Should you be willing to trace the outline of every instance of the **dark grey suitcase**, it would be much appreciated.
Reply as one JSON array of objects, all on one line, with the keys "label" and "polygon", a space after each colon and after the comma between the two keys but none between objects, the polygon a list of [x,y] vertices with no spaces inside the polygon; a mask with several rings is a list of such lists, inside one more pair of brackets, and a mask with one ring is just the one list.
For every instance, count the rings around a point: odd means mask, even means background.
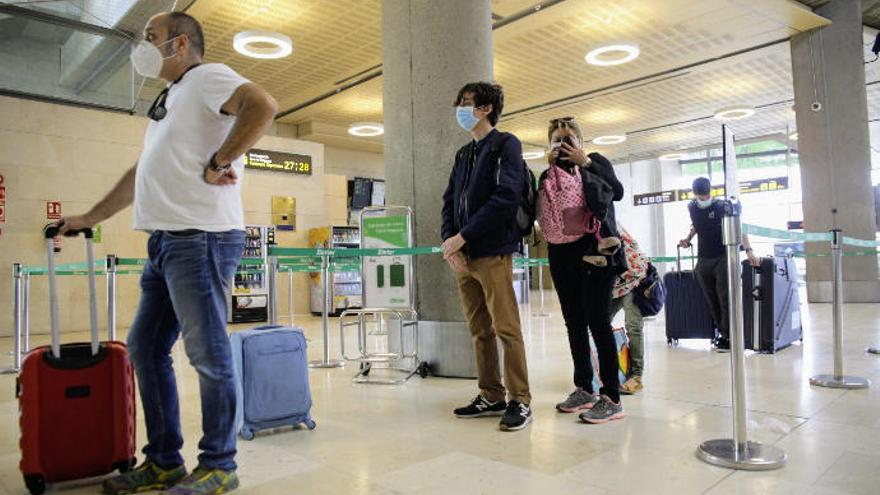
[{"label": "dark grey suitcase", "polygon": [[679,339],[715,339],[716,328],[702,290],[697,281],[692,262],[692,270],[685,271],[681,269],[681,255],[679,246],[677,250],[677,270],[664,275],[663,282],[666,287],[667,293],[664,309],[667,343],[671,345],[677,343]]},{"label": "dark grey suitcase", "polygon": [[752,267],[747,261],[743,261],[743,319],[745,348],[765,353],[774,353],[803,338],[803,331],[801,322],[797,272],[793,260],[786,257],[761,257],[759,267]]}]

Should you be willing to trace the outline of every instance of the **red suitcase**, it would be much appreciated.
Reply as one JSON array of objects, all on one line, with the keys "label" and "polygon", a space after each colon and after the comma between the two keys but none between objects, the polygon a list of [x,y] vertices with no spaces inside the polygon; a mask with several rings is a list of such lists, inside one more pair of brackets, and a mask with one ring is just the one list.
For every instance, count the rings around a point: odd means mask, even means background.
[{"label": "red suitcase", "polygon": [[85,230],[89,271],[91,342],[60,345],[53,239],[59,229],[49,226],[45,232],[49,264],[50,309],[52,344],[34,349],[24,359],[18,379],[17,395],[19,399],[22,459],[20,466],[27,487],[32,494],[38,495],[44,492],[47,483],[104,475],[118,469],[122,471],[132,468],[135,462],[136,409],[133,371],[125,345],[119,342],[99,342],[98,334],[92,230]]}]

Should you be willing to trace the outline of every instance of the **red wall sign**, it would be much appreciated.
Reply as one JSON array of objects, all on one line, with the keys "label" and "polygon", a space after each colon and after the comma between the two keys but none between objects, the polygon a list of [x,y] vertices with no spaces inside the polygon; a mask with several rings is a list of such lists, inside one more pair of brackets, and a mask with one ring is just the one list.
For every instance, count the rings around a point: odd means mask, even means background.
[{"label": "red wall sign", "polygon": [[46,204],[47,219],[52,220],[56,220],[61,218],[61,201],[48,201]]},{"label": "red wall sign", "polygon": [[6,199],[6,190],[5,186],[0,185],[0,201],[5,201]]},{"label": "red wall sign", "polygon": [[5,212],[5,202],[0,201],[0,223],[5,223],[6,219]]}]

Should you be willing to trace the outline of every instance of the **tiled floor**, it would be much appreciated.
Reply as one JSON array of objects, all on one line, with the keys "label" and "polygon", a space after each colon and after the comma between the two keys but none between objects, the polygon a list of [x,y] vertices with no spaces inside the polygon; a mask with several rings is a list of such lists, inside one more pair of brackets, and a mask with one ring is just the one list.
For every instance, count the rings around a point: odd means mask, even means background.
[{"label": "tiled floor", "polygon": [[[751,355],[746,358],[751,438],[783,447],[791,458],[786,469],[757,473],[729,471],[704,464],[693,455],[697,444],[706,439],[731,436],[729,357],[709,352],[706,341],[689,342],[677,348],[666,347],[662,318],[647,323],[647,361],[644,393],[623,399],[628,418],[608,425],[590,426],[578,423],[574,416],[556,414],[552,405],[570,392],[571,363],[558,307],[551,307],[552,318],[531,320],[525,327],[536,419],[532,426],[519,433],[498,432],[497,419],[455,420],[450,410],[475,395],[474,381],[416,377],[403,386],[352,385],[353,365],[340,369],[310,371],[317,429],[276,432],[239,445],[241,493],[263,494],[581,494],[716,495],[739,494],[878,494],[880,485],[880,357],[864,354],[865,344],[880,343],[880,305],[846,305],[845,310],[845,372],[872,378],[876,386],[866,391],[844,391],[814,388],[808,384],[809,375],[832,371],[830,305],[813,305],[805,310],[806,342],[774,355]],[[13,398],[14,376],[0,376],[0,493],[25,494],[18,469],[17,404]],[[178,366],[186,436],[185,457],[193,464],[200,431],[200,416],[195,375],[179,347],[174,350]],[[319,358],[321,345],[320,320],[304,316],[300,319],[312,341],[310,355]],[[57,487],[59,494],[97,493],[95,481]],[[335,355],[338,344],[335,324],[331,349]],[[0,339],[0,349],[10,348],[9,339]],[[138,439],[145,438],[141,423]]]}]

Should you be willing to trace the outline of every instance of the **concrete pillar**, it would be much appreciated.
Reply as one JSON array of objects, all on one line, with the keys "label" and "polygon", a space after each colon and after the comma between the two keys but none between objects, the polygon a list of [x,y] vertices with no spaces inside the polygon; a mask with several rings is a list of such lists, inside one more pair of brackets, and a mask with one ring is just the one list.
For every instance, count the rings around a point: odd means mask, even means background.
[{"label": "concrete pillar", "polygon": [[[875,239],[874,197],[871,184],[868,121],[862,34],[862,0],[832,0],[815,11],[833,22],[830,26],[795,36],[791,42],[796,117],[802,180],[802,190],[805,230],[811,232],[826,231],[834,227],[841,228],[847,236],[865,239]],[[877,261],[875,257],[847,257],[844,262],[844,300],[850,302],[880,302]],[[832,299],[830,258],[807,258],[808,297],[811,302],[828,302]],[[829,252],[828,243],[807,243],[807,253]],[[817,112],[816,101],[822,106]]]},{"label": "concrete pillar", "polygon": [[[382,8],[383,78],[386,186],[387,204],[412,205],[416,218],[416,243],[423,246],[440,245],[442,195],[447,185],[456,150],[472,138],[456,124],[453,103],[459,89],[468,82],[493,80],[491,0],[383,0]],[[422,256],[417,259],[417,308],[419,312],[420,356],[429,362],[438,374],[450,376],[475,376],[470,336],[464,321],[453,274],[439,256]]]}]

